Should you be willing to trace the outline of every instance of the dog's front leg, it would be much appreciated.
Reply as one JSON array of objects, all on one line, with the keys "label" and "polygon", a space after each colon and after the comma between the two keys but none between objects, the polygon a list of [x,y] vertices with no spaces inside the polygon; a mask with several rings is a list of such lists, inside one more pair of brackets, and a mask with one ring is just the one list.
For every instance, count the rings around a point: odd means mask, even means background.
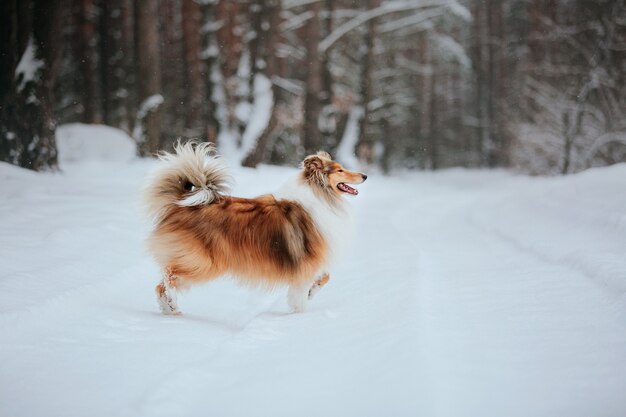
[{"label": "dog's front leg", "polygon": [[288,291],[287,298],[288,304],[292,312],[297,313],[305,311],[308,299],[307,297],[310,281],[305,283],[295,283],[290,285]]},{"label": "dog's front leg", "polygon": [[157,300],[160,308],[163,314],[170,314],[177,315],[182,313],[178,310],[176,292],[176,277],[172,276],[169,271],[164,274],[162,281],[156,286]]},{"label": "dog's front leg", "polygon": [[311,300],[321,289],[328,282],[330,278],[330,276],[328,272],[324,272],[313,284],[310,288],[308,292],[308,299]]}]

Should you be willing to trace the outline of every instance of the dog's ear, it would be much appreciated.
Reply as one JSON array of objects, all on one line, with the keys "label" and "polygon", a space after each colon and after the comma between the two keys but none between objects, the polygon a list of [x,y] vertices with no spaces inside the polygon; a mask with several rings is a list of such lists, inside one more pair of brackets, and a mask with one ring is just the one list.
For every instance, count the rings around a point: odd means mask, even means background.
[{"label": "dog's ear", "polygon": [[332,158],[330,154],[328,152],[324,151],[318,151],[317,154],[319,156],[327,159],[332,160]]},{"label": "dog's ear", "polygon": [[325,171],[325,167],[324,162],[319,156],[315,155],[310,155],[304,159],[303,164],[303,175],[306,181],[310,184],[314,184],[322,188],[328,187],[328,178]]},{"label": "dog's ear", "polygon": [[308,171],[319,171],[323,170],[324,166],[323,162],[318,156],[314,155],[310,155],[304,159],[303,164],[304,169]]}]

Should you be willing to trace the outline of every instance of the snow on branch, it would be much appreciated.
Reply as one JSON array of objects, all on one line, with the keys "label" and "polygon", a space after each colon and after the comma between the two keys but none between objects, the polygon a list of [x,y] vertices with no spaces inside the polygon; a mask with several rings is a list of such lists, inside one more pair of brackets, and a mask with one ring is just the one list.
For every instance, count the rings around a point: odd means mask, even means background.
[{"label": "snow on branch", "polygon": [[621,132],[612,132],[606,133],[596,138],[587,153],[586,160],[589,161],[594,157],[600,148],[611,143],[620,143],[626,145],[626,131]]},{"label": "snow on branch", "polygon": [[157,109],[164,101],[164,97],[160,94],[155,94],[146,98],[141,104],[139,109],[137,113],[137,119],[140,120],[144,119],[147,114]]},{"label": "snow on branch", "polygon": [[209,21],[203,25],[201,29],[202,33],[212,33],[216,32],[224,26],[225,22],[223,20],[219,20],[215,21],[211,20]]},{"label": "snow on branch", "polygon": [[439,8],[431,9],[424,11],[389,22],[380,25],[379,30],[380,33],[386,33],[398,30],[408,26],[418,26],[434,18],[442,16],[444,12]]},{"label": "snow on branch", "polygon": [[311,19],[315,14],[309,11],[307,11],[297,15],[290,13],[288,14],[290,15],[287,19],[286,12],[283,13],[283,18],[285,18],[284,22],[280,26],[280,31],[285,32],[297,29],[301,27],[307,20]]},{"label": "snow on branch", "polygon": [[36,49],[32,37],[30,37],[26,48],[21,58],[15,71],[15,78],[19,80],[18,91],[22,91],[27,83],[34,80],[37,72],[44,64],[43,61],[36,58]]},{"label": "snow on branch", "polygon": [[397,0],[384,3],[379,7],[365,12],[349,20],[338,27],[319,43],[319,49],[320,53],[324,53],[340,39],[348,33],[363,24],[373,19],[386,15],[394,13],[421,9],[442,8],[450,8],[455,15],[459,15],[460,11],[464,9],[456,0],[447,0],[415,1]]},{"label": "snow on branch", "polygon": [[441,34],[437,34],[434,38],[438,52],[445,59],[459,63],[464,69],[471,69],[471,61],[462,45],[457,42],[456,40],[449,36]]},{"label": "snow on branch", "polygon": [[285,0],[283,4],[283,9],[285,10],[298,7],[303,6],[321,1],[322,0]]},{"label": "snow on branch", "polygon": [[447,7],[452,14],[467,22],[472,22],[473,18],[471,13],[465,6],[455,1],[447,5]]},{"label": "snow on branch", "polygon": [[136,123],[132,133],[133,138],[139,143],[144,142],[145,140],[145,133],[143,129],[143,121],[150,112],[158,110],[159,106],[164,102],[164,97],[160,94],[155,94],[148,97],[142,102],[136,115]]},{"label": "snow on branch", "polygon": [[241,158],[248,154],[255,146],[258,139],[263,133],[269,123],[274,103],[272,88],[272,82],[264,75],[260,73],[255,75],[253,84],[254,92],[254,100],[248,120],[241,141]]},{"label": "snow on branch", "polygon": [[336,152],[337,159],[347,167],[354,169],[358,167],[359,163],[354,153],[355,148],[358,141],[359,133],[359,120],[364,116],[364,109],[360,106],[354,106],[350,113],[344,133]]},{"label": "snow on branch", "polygon": [[298,80],[293,79],[289,79],[282,77],[277,76],[273,76],[271,80],[273,84],[294,95],[299,96],[304,95],[304,87],[302,82]]},{"label": "snow on branch", "polygon": [[424,75],[430,75],[433,73],[433,69],[432,65],[428,64],[426,65],[417,63],[417,62],[410,60],[403,56],[399,56],[396,63],[398,67],[409,71],[415,74]]}]

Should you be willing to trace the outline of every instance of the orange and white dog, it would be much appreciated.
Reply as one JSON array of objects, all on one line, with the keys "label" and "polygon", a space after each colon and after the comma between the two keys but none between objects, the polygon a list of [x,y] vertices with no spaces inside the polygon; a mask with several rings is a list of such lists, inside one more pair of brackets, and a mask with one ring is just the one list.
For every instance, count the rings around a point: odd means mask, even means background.
[{"label": "orange and white dog", "polygon": [[368,176],[346,170],[324,151],[304,158],[301,173],[278,192],[250,199],[228,196],[230,177],[221,159],[215,155],[215,148],[208,143],[191,142],[176,145],[174,153],[160,153],[161,165],[146,189],[145,195],[149,213],[155,219],[155,227],[148,239],[148,248],[162,269],[164,279],[156,286],[157,299],[164,314],[178,314],[176,291],[229,274],[250,285],[271,288],[280,285],[288,285],[288,303],[293,311],[304,311],[307,302],[329,279],[328,269],[344,246],[350,221],[347,205],[343,199],[343,195],[357,195],[358,191],[349,185],[362,183]]}]

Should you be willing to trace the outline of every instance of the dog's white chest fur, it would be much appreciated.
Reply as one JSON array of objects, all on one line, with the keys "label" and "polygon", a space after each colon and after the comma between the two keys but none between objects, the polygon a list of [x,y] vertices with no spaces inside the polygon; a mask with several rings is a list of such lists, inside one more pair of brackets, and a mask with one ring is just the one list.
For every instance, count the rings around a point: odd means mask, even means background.
[{"label": "dog's white chest fur", "polygon": [[338,205],[333,207],[323,198],[315,194],[311,187],[301,182],[296,178],[286,183],[279,191],[274,194],[276,198],[296,201],[305,208],[312,218],[327,244],[329,249],[329,258],[326,267],[327,268],[337,261],[345,251],[351,239],[353,230],[350,213],[350,206],[347,201],[341,200]]}]

